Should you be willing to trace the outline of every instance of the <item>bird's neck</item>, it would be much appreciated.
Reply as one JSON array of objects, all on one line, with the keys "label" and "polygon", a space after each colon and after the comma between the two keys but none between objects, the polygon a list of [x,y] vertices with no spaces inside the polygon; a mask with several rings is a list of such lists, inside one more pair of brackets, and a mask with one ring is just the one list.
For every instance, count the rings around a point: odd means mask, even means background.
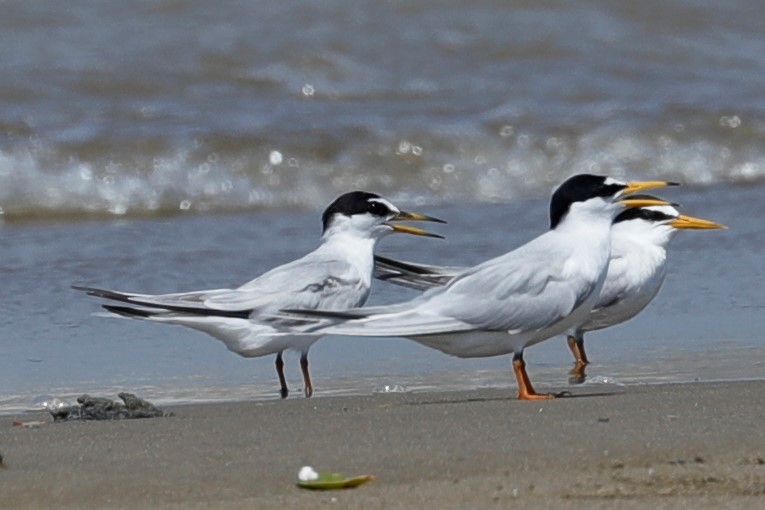
[{"label": "bird's neck", "polygon": [[597,286],[601,285],[605,277],[611,250],[611,223],[610,218],[596,215],[579,216],[575,221],[565,221],[557,226],[555,230],[556,235],[562,238],[562,245],[569,247],[573,256],[564,268],[564,273],[570,277],[577,275],[587,281],[598,282]]},{"label": "bird's neck", "polygon": [[634,272],[639,273],[652,274],[658,271],[663,272],[667,257],[667,246],[672,234],[648,236],[644,231],[633,235],[623,229],[614,228],[612,232],[611,247],[611,257],[619,257],[628,261]]},{"label": "bird's neck", "polygon": [[665,251],[677,231],[668,226],[660,226],[648,227],[643,224],[631,222],[621,222],[614,225],[612,232],[612,239],[626,245],[628,244],[639,249],[651,250],[652,249]]},{"label": "bird's neck", "polygon": [[579,212],[575,218],[570,217],[565,219],[555,227],[555,231],[563,235],[583,238],[582,240],[592,239],[593,242],[602,242],[603,239],[608,240],[610,236],[612,220],[609,216],[602,214],[589,213],[585,211]]},{"label": "bird's neck", "polygon": [[323,235],[321,244],[317,250],[330,255],[338,259],[345,260],[350,264],[355,267],[362,277],[371,279],[374,262],[374,250],[377,239],[369,236],[360,236],[351,232],[340,230],[329,230]]}]

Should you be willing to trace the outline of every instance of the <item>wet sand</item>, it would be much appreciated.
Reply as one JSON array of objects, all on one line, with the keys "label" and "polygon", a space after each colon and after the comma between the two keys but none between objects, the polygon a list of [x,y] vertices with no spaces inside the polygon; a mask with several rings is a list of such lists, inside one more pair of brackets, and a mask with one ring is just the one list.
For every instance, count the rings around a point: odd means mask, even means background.
[{"label": "wet sand", "polygon": [[[114,422],[54,423],[42,412],[0,417],[0,447],[6,468],[0,470],[0,508],[250,508],[609,508],[757,508],[765,498],[765,381],[614,387],[576,387],[569,398],[543,402],[518,402],[504,389],[484,389],[464,392],[396,394],[181,406],[167,409],[174,417]],[[295,486],[297,471],[305,464],[350,475],[373,474],[376,479],[356,489],[330,492],[304,491]],[[41,428],[25,429],[11,426],[15,420],[48,420]]]}]

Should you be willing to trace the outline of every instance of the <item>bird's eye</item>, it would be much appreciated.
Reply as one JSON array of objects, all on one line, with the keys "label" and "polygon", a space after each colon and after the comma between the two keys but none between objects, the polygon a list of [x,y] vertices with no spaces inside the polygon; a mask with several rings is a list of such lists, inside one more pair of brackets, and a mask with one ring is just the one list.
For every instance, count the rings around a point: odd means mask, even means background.
[{"label": "bird's eye", "polygon": [[378,216],[386,216],[390,214],[390,210],[383,204],[379,202],[374,201],[369,203],[368,211],[372,214]]}]

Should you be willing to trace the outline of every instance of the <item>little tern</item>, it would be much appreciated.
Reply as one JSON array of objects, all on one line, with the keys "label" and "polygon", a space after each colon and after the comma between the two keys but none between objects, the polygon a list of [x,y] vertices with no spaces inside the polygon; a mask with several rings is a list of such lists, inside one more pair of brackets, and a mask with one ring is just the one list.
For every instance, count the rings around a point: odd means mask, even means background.
[{"label": "little tern", "polygon": [[410,301],[393,305],[346,310],[342,312],[286,309],[286,315],[308,321],[300,330],[320,334],[406,338],[457,357],[487,357],[513,353],[513,368],[518,384],[518,398],[524,400],[547,399],[557,395],[536,393],[526,373],[523,351],[527,347],[564,332],[585,319],[594,305],[604,282],[610,253],[611,222],[624,208],[667,203],[642,199],[632,200],[623,197],[641,190],[672,185],[666,181],[622,182],[609,177],[582,174],[569,178],[553,193],[550,204],[551,230],[510,252],[463,271],[443,286],[430,289]]},{"label": "little tern", "polygon": [[[665,279],[668,245],[677,232],[684,229],[725,229],[723,225],[707,220],[681,214],[672,204],[663,206],[653,205],[627,209],[619,214],[613,221],[611,233],[611,254],[605,282],[594,307],[583,323],[572,328],[567,335],[567,341],[576,361],[571,373],[570,383],[575,384],[583,382],[586,378],[585,367],[589,362],[584,349],[584,333],[606,328],[629,320],[642,311],[657,295]],[[467,268],[455,266],[439,266],[400,261],[375,255],[375,278],[418,290],[444,285]],[[655,197],[644,195],[632,195],[632,199],[660,200]]]},{"label": "little tern", "polygon": [[282,352],[288,349],[299,350],[305,397],[311,397],[313,388],[308,368],[308,350],[319,337],[312,335],[283,335],[285,322],[273,318],[274,313],[286,308],[342,310],[364,305],[369,295],[373,268],[373,252],[378,239],[395,232],[438,238],[443,237],[415,227],[393,223],[400,221],[417,221],[446,222],[430,216],[402,211],[389,201],[373,193],[355,191],[339,196],[322,214],[323,231],[318,248],[301,258],[273,269],[235,289],[218,289],[157,295],[141,294],[78,286],[72,287],[94,296],[123,303],[119,305],[106,304],[102,307],[114,315],[180,325],[207,333],[222,341],[228,349],[244,357],[255,357],[276,354],[276,368],[280,383],[281,398],[289,396],[284,374]]},{"label": "little tern", "polygon": [[576,361],[571,373],[571,382],[575,384],[585,381],[585,368],[589,361],[584,349],[584,333],[602,329],[622,323],[636,316],[656,297],[666,277],[667,248],[677,232],[686,229],[726,229],[724,225],[711,221],[682,214],[672,205],[645,207],[625,210],[615,218],[612,228],[611,256],[604,285],[596,304],[584,322],[568,331],[567,341]]}]

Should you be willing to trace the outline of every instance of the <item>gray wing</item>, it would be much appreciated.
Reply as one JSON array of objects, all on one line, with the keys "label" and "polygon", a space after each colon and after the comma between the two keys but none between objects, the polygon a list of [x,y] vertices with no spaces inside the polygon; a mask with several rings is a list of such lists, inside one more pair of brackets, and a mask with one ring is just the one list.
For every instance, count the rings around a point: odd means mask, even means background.
[{"label": "gray wing", "polygon": [[349,264],[343,260],[308,257],[280,266],[236,289],[222,289],[158,295],[135,294],[78,287],[93,295],[147,307],[200,314],[235,316],[253,316],[265,313],[273,313],[284,308],[314,309],[321,307],[329,310],[350,308],[363,305],[368,295],[369,289],[362,276]]},{"label": "gray wing", "polygon": [[567,317],[591,295],[597,284],[589,281],[578,281],[562,277],[564,265],[568,259],[565,246],[545,241],[544,236],[514,251],[481,264],[455,277],[447,286],[434,288],[411,301],[390,307],[374,307],[373,315],[331,326],[320,331],[324,332],[371,336],[411,336],[441,334],[473,330],[507,331],[511,333],[531,332],[544,329]]},{"label": "gray wing", "polygon": [[270,271],[227,294],[216,294],[206,301],[208,306],[221,307],[242,307],[264,312],[272,313],[284,308],[295,308],[339,310],[360,306],[365,302],[369,292],[368,280],[346,261],[334,258],[306,257]]},{"label": "gray wing", "polygon": [[377,255],[375,257],[374,277],[379,280],[422,291],[432,288],[445,285],[457,275],[467,270],[469,268],[454,266],[437,266],[401,261]]},{"label": "gray wing", "polygon": [[574,286],[571,281],[562,280],[547,267],[532,274],[520,270],[500,276],[490,271],[475,274],[474,278],[466,279],[448,288],[446,292],[434,299],[433,306],[440,304],[443,313],[472,325],[477,329],[518,333],[541,330],[546,328],[566,317],[587,299],[594,289],[596,285]]},{"label": "gray wing", "polygon": [[446,287],[441,295],[434,296],[433,305],[438,306],[448,315],[485,330],[502,330],[516,333],[541,330],[549,327],[569,315],[589,297],[596,287],[595,283],[562,278],[564,257],[545,257],[545,264],[540,264],[538,253],[532,250],[517,250],[507,255],[481,265],[475,270],[457,278]]}]

